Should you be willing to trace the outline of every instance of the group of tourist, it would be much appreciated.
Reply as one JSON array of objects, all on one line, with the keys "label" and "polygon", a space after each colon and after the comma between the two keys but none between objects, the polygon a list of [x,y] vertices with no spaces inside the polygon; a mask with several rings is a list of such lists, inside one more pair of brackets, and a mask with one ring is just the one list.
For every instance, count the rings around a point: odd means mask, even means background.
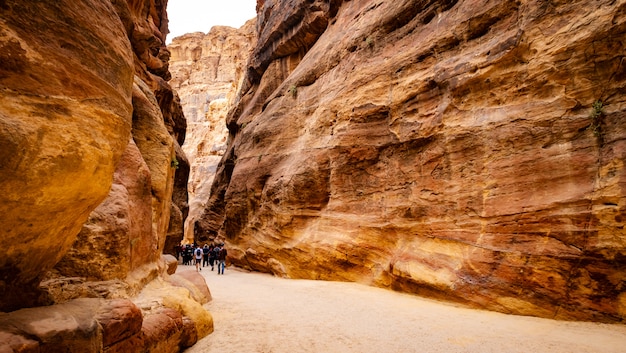
[{"label": "group of tourist", "polygon": [[211,245],[205,244],[203,248],[197,244],[191,245],[193,244],[179,245],[175,249],[177,259],[182,258],[182,265],[192,265],[193,260],[195,260],[196,271],[201,271],[203,267],[210,266],[212,272],[217,264],[218,274],[224,274],[225,264],[227,253],[224,243],[221,243],[216,245],[212,244]]}]

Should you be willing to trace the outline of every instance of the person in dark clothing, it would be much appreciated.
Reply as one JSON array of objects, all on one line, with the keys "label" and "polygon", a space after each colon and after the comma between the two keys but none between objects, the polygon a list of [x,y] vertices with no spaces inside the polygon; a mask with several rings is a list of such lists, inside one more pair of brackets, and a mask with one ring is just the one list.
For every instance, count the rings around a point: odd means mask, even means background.
[{"label": "person in dark clothing", "polygon": [[209,248],[208,244],[205,244],[203,248],[203,256],[202,267],[205,267],[205,263],[208,267],[209,263]]},{"label": "person in dark clothing", "polygon": [[209,246],[209,263],[211,267],[212,272],[213,271],[216,258],[216,254],[214,250],[216,245],[212,244]]},{"label": "person in dark clothing", "polygon": [[221,271],[222,276],[224,274],[225,264],[227,254],[227,250],[225,248],[224,244],[221,244],[220,250],[218,256],[218,275],[219,275]]},{"label": "person in dark clothing", "polygon": [[193,256],[193,249],[191,245],[189,244],[188,243],[185,247],[183,257],[183,265],[190,265],[192,264]]},{"label": "person in dark clothing", "polygon": [[215,246],[212,253],[213,253],[214,259],[214,264],[219,266],[219,261],[218,259],[220,250],[221,250],[220,246],[219,244]]}]

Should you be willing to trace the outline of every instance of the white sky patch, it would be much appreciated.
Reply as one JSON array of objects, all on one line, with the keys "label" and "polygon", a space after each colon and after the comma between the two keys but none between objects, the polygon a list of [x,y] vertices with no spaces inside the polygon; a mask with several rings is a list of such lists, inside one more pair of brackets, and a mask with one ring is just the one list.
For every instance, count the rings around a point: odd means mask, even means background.
[{"label": "white sky patch", "polygon": [[240,27],[248,20],[256,17],[256,0],[169,0],[167,9],[169,22],[169,28],[170,32],[167,36],[167,44],[171,43],[172,39],[187,33],[196,32],[208,33],[211,28],[216,25],[228,26],[236,28]]}]

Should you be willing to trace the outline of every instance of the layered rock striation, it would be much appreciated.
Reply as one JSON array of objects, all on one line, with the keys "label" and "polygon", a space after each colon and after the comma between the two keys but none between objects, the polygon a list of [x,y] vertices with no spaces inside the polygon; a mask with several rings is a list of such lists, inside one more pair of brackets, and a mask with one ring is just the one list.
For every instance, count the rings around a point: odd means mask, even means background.
[{"label": "layered rock striation", "polygon": [[180,94],[183,111],[188,123],[185,143],[182,147],[189,160],[190,167],[189,188],[189,215],[186,219],[185,232],[186,242],[192,243],[196,237],[198,241],[208,241],[206,234],[194,234],[194,223],[202,213],[210,193],[210,188],[217,166],[225,151],[228,132],[225,123],[227,112],[233,105],[245,73],[245,67],[256,39],[255,20],[251,20],[239,29],[215,25],[207,34],[193,32],[174,39],[167,49],[171,52],[170,69],[172,76],[171,85]]},{"label": "layered rock striation", "polygon": [[459,302],[496,311],[553,318],[622,322],[626,316],[626,238],[623,226],[626,219],[626,154],[624,36],[626,29],[626,3],[622,1],[575,2],[467,0],[437,1],[327,1],[267,0],[258,3],[258,38],[236,108],[228,115],[229,143],[216,175],[207,209],[197,225],[203,233],[225,238],[234,264],[287,277],[355,281]]}]

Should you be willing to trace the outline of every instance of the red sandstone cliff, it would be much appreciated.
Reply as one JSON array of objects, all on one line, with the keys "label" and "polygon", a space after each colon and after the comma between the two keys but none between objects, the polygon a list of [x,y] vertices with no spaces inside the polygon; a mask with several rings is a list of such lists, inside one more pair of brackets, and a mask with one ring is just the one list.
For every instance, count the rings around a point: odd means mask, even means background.
[{"label": "red sandstone cliff", "polygon": [[626,1],[506,1],[484,0],[415,1],[337,0],[329,1],[267,0],[258,2],[258,42],[253,52],[239,103],[228,117],[229,145],[218,169],[204,216],[198,223],[202,232],[226,238],[234,264],[289,277],[356,281],[456,301],[491,310],[561,319],[621,321],[626,317],[626,237],[623,229],[626,218],[626,146],[624,38],[626,27]]},{"label": "red sandstone cliff", "polygon": [[[183,224],[187,211],[187,182],[189,166],[180,146],[184,142],[186,123],[178,97],[167,82],[171,78],[168,69],[169,53],[164,44],[167,31],[166,0],[9,1],[0,2],[0,151],[3,161],[0,165],[0,238],[4,244],[0,254],[0,351],[38,352],[42,351],[125,352],[176,351],[192,344],[212,331],[212,317],[201,306],[210,299],[210,295],[194,295],[204,283],[169,275],[175,268],[175,261],[168,263],[162,253],[167,236],[183,239]],[[51,324],[37,325],[31,323],[44,319]]]}]

